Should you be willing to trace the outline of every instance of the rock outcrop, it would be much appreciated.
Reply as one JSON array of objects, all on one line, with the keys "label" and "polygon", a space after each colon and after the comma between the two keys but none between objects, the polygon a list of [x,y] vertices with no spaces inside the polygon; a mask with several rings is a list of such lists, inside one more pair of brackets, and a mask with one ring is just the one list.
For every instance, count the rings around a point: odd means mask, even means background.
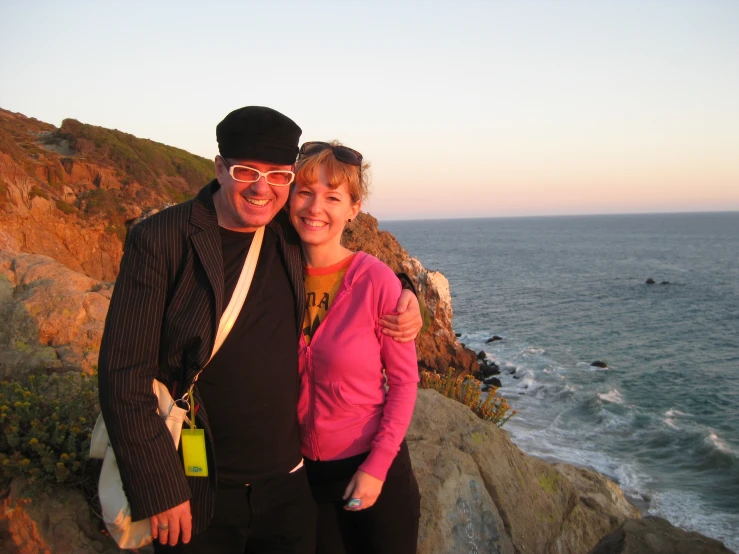
[{"label": "rock outcrop", "polygon": [[31,491],[23,480],[17,478],[11,485],[8,495],[0,503],[0,552],[11,554],[112,554],[120,551],[112,540],[103,533],[94,519],[87,501],[80,492],[58,488],[51,492]]},{"label": "rock outcrop", "polygon": [[419,554],[450,554],[460,552],[562,554],[585,554],[604,535],[613,531],[626,519],[639,517],[639,510],[629,503],[616,484],[596,472],[563,464],[555,466],[526,455],[511,442],[507,434],[492,423],[481,420],[466,407],[431,390],[420,390],[412,424],[406,437],[422,495],[422,511],[419,541]]},{"label": "rock outcrop", "polygon": [[734,554],[725,546],[721,542],[693,532],[687,532],[672,525],[667,521],[659,517],[649,516],[642,519],[628,519],[617,530],[601,539],[588,554]]},{"label": "rock outcrop", "polygon": [[83,371],[90,373],[96,367],[105,318],[108,309],[112,286],[73,271],[48,257],[0,250],[0,320],[4,323],[0,328],[0,377],[18,379],[30,371],[43,368],[49,371]]},{"label": "rock outcrop", "polygon": [[50,256],[70,268],[96,279],[113,281],[117,274],[126,232],[125,221],[137,218],[146,210],[157,209],[189,197],[214,176],[212,162],[180,150],[120,132],[82,124],[73,120],[65,120],[61,128],[15,113],[0,109],[0,248]]},{"label": "rock outcrop", "polygon": [[440,272],[427,271],[417,259],[411,257],[408,253],[389,232],[379,230],[377,220],[369,214],[361,213],[345,230],[343,239],[344,245],[353,250],[362,250],[379,258],[395,271],[405,273],[413,280],[424,307],[424,327],[416,342],[418,351],[419,368],[432,371],[446,372],[450,366],[459,374],[464,373],[474,374],[480,369],[476,353],[459,343],[452,327],[452,306],[448,280]]}]

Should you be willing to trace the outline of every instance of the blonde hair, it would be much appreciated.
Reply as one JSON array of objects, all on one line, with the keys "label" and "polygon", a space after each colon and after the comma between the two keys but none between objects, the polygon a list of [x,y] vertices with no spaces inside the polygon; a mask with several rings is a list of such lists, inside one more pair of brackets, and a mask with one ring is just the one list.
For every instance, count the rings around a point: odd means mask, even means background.
[{"label": "blonde hair", "polygon": [[[332,149],[326,149],[317,154],[301,158],[297,163],[295,173],[295,183],[304,184],[315,182],[318,177],[318,170],[322,167],[330,189],[336,189],[345,183],[353,204],[364,201],[368,197],[369,181],[369,163],[362,163],[361,167],[348,164],[336,159]],[[340,142],[335,140],[330,142],[331,146],[343,146]]]}]

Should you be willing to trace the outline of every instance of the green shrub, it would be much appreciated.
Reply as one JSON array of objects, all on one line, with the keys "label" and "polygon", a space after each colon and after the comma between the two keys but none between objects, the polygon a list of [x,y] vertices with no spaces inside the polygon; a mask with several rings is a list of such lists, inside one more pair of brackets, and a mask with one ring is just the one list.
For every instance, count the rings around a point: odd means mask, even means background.
[{"label": "green shrub", "polygon": [[44,199],[49,200],[49,195],[47,191],[42,188],[38,186],[34,185],[31,189],[29,193],[29,201],[37,196]]},{"label": "green shrub", "polygon": [[447,374],[443,376],[434,372],[420,371],[420,387],[426,389],[432,389],[469,407],[481,419],[495,423],[498,427],[502,427],[510,418],[514,416],[517,412],[511,409],[505,398],[497,394],[498,387],[491,387],[488,391],[487,399],[481,400],[481,382],[470,375],[454,377],[454,368],[450,368]]},{"label": "green shrub", "polygon": [[57,200],[56,203],[57,208],[62,212],[66,214],[72,214],[77,212],[76,208],[70,204],[66,202],[61,200]]},{"label": "green shrub", "polygon": [[0,383],[0,422],[2,426],[0,437],[0,468],[2,480],[6,483],[16,477],[23,476],[33,485],[42,487],[55,483],[63,483],[81,488],[87,492],[93,490],[96,470],[95,465],[88,460],[91,435],[99,409],[98,404],[97,380],[82,374],[71,373],[64,376],[30,375],[27,386],[20,383],[4,381]]},{"label": "green shrub", "polygon": [[418,299],[419,303],[419,307],[422,319],[422,327],[420,333],[424,333],[430,329],[432,322],[432,318],[430,313],[424,302],[422,297],[419,296]]}]

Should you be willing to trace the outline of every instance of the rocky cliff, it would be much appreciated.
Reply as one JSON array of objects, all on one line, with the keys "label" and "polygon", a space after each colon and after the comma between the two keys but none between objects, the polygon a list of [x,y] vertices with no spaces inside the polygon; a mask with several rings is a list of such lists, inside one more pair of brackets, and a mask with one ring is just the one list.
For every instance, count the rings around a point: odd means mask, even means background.
[{"label": "rocky cliff", "polygon": [[190,197],[214,175],[213,162],[181,150],[121,132],[83,124],[71,119],[65,120],[60,128],[0,108],[0,249],[46,255],[91,278],[112,281],[117,274],[126,233],[126,223],[151,209],[158,209]]}]

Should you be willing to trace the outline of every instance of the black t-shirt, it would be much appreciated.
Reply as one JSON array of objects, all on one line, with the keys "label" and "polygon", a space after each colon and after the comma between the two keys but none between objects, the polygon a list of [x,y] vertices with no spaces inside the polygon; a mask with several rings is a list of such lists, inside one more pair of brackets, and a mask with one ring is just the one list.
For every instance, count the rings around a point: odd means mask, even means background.
[{"label": "black t-shirt", "polygon": [[[213,435],[214,449],[219,483],[239,485],[253,482],[275,475],[286,474],[301,460],[297,419],[298,385],[297,325],[295,318],[295,297],[280,250],[277,236],[267,228],[254,277],[244,305],[231,331],[218,352],[200,375],[197,385],[201,394]],[[219,227],[224,261],[224,310],[233,294],[254,234],[235,232]]]}]

